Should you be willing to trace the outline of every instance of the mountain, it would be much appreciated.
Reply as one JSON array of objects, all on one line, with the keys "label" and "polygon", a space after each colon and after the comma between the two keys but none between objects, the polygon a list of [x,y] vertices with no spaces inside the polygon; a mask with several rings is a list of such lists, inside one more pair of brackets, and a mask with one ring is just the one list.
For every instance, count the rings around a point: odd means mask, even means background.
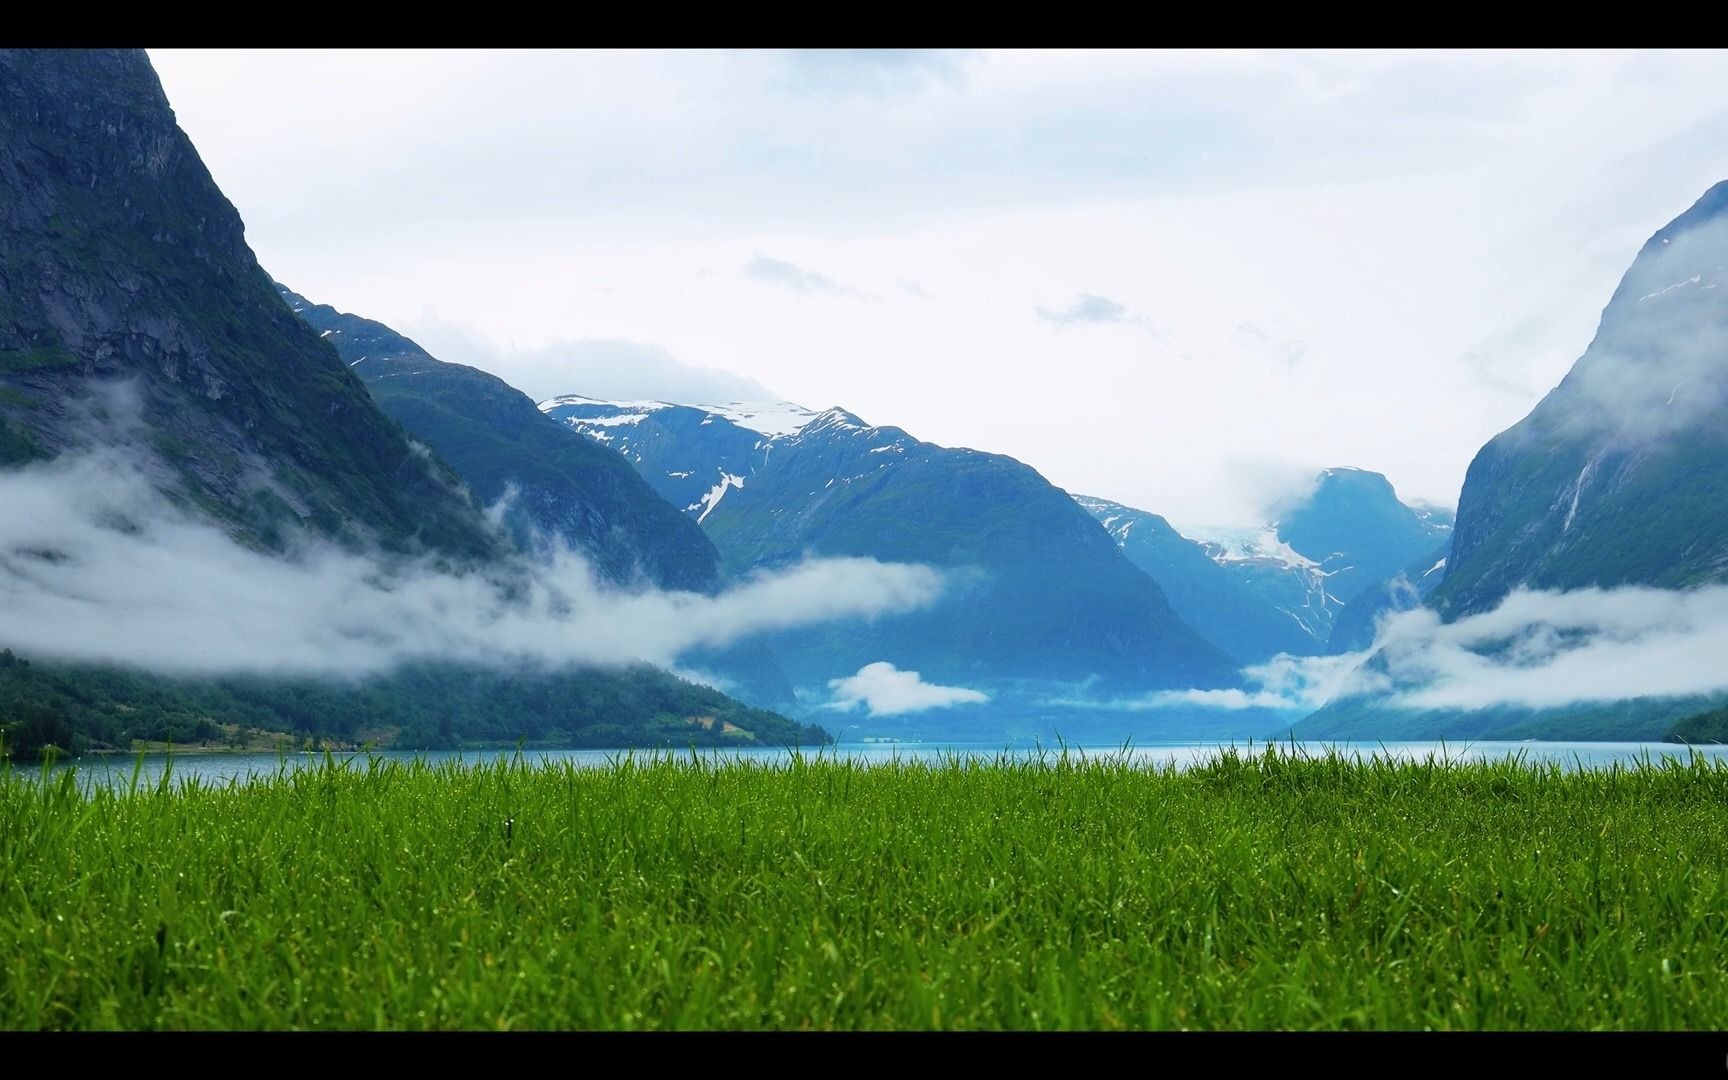
[{"label": "mountain", "polygon": [[[712,593],[722,585],[718,552],[697,523],[670,505],[622,458],[542,413],[533,400],[497,377],[476,368],[436,360],[415,343],[381,323],[310,301],[278,284],[282,299],[359,374],[376,405],[452,466],[482,504],[499,506],[501,521],[521,549],[541,554],[552,544],[566,545],[584,554],[606,580],[628,586],[644,582],[667,589]],[[724,648],[697,649],[683,658],[686,665],[714,677],[753,704],[779,708],[796,703],[792,686],[762,641],[743,641]]]},{"label": "mountain", "polygon": [[855,624],[774,639],[773,649],[797,685],[821,695],[822,685],[882,659],[932,680],[963,685],[1090,680],[1095,692],[1127,692],[1152,688],[1233,685],[1235,664],[1181,620],[1153,580],[1132,565],[1090,516],[1030,467],[1008,457],[922,442],[899,428],[873,426],[841,408],[815,411],[784,403],[690,406],[648,402],[602,402],[570,395],[541,403],[546,414],[622,454],[653,486],[705,528],[732,573],[782,565],[809,553],[925,563],[946,569],[950,584],[944,598],[925,612],[875,624]]},{"label": "mountain", "polygon": [[1378,620],[1386,615],[1419,607],[1444,578],[1452,541],[1449,536],[1440,545],[1388,580],[1378,583],[1359,593],[1336,615],[1328,641],[1328,652],[1343,653],[1363,650],[1373,645]]},{"label": "mountain", "polygon": [[[701,524],[731,489],[738,489],[766,463],[773,452],[819,417],[818,412],[788,403],[736,403],[702,406],[680,406],[659,402],[614,402],[567,394],[541,403],[539,408],[549,417],[624,457],[666,500]],[[838,409],[830,412],[862,426],[862,422]]]},{"label": "mountain", "polygon": [[360,377],[378,407],[452,466],[482,505],[502,504],[502,521],[520,546],[531,551],[557,541],[585,554],[605,578],[622,585],[644,579],[660,587],[709,592],[718,584],[719,553],[697,525],[666,502],[624,460],[541,413],[533,400],[487,371],[435,359],[414,342],[378,322],[312,302],[282,286],[276,286],[291,309],[334,348],[350,370]]},{"label": "mountain", "polygon": [[1283,512],[1275,527],[1278,540],[1319,565],[1327,573],[1329,594],[1348,603],[1366,588],[1394,577],[1450,536],[1453,525],[1450,513],[1425,504],[1410,506],[1399,500],[1391,483],[1381,474],[1357,468],[1330,468],[1320,473],[1316,489]]},{"label": "mountain", "polygon": [[1448,618],[1491,609],[1515,586],[1558,590],[1630,584],[1683,587],[1728,580],[1728,293],[1728,181],[1712,187],[1695,205],[1652,236],[1641,249],[1602,314],[1595,337],[1566,377],[1524,419],[1483,446],[1469,467],[1459,505],[1457,533],[1445,579],[1430,600]]},{"label": "mountain", "polygon": [[218,519],[235,535],[262,548],[279,547],[291,529],[306,529],[351,544],[374,543],[392,551],[427,551],[462,560],[492,558],[500,546],[449,470],[414,449],[400,427],[374,409],[361,382],[319,337],[283,306],[245,241],[240,217],[217,188],[171,111],[151,66],[140,51],[8,50],[0,52],[0,286],[0,465],[26,462],[106,442],[122,442],[168,495]]},{"label": "mountain", "polygon": [[[294,557],[298,533],[322,536],[356,551],[429,557],[443,567],[510,581],[527,572],[527,563],[488,521],[453,470],[384,413],[334,346],[289,309],[245,242],[243,224],[181,132],[149,62],[141,51],[0,50],[0,385],[0,469],[103,447],[121,447],[178,507],[270,557]],[[433,662],[368,680],[170,678],[116,665],[80,666],[37,661],[6,666],[5,727],[23,715],[33,733],[66,729],[88,740],[176,737],[182,722],[242,727],[259,722],[316,732],[377,720],[402,737],[431,730],[450,741],[548,735],[579,742],[608,737],[616,745],[696,740],[734,738],[726,723],[770,744],[816,735],[780,717],[767,719],[711,691],[651,669],[509,672]],[[616,505],[570,515],[602,551],[613,524],[627,537],[666,534],[640,561],[669,581],[711,582],[715,557],[703,539],[621,467],[543,420],[533,405],[479,379],[468,380],[476,414],[517,406],[554,451],[546,474],[566,480],[575,460],[590,459],[594,490],[635,493],[643,519]],[[33,540],[30,548],[0,549],[0,591],[11,597],[41,587],[40,567],[66,564],[65,553]],[[139,530],[124,514],[111,514],[103,527],[128,536]],[[470,432],[482,461],[490,431],[477,419]],[[33,644],[26,632],[0,644],[28,657]],[[448,442],[468,462],[460,434]]]},{"label": "mountain", "polygon": [[1316,655],[1334,651],[1334,624],[1361,594],[1403,596],[1390,583],[1414,561],[1449,542],[1452,521],[1449,511],[1422,503],[1404,504],[1384,475],[1354,468],[1333,468],[1316,475],[1312,489],[1284,507],[1278,522],[1251,527],[1190,529],[1186,536],[1160,516],[1101,499],[1082,497],[1077,501],[1103,524],[1131,560],[1160,583],[1178,614],[1244,664],[1263,661],[1277,654]]},{"label": "mountain", "polygon": [[[1273,549],[1242,555],[1220,544],[1202,544],[1182,535],[1161,516],[1098,498],[1076,496],[1076,502],[1102,524],[1131,562],[1149,575],[1163,590],[1176,614],[1243,665],[1261,662],[1279,653],[1310,655],[1322,652],[1324,644],[1313,629],[1314,601],[1324,596],[1325,577],[1310,562],[1292,552]],[[1249,536],[1258,539],[1263,531],[1255,529]]]},{"label": "mountain", "polygon": [[[1556,591],[1624,585],[1683,588],[1728,580],[1728,324],[1728,182],[1720,183],[1643,245],[1602,313],[1595,337],[1567,375],[1524,419],[1483,446],[1467,472],[1445,575],[1424,601],[1448,621],[1492,610],[1517,586]],[[1299,737],[1547,737],[1645,739],[1701,734],[1687,717],[1722,705],[1721,696],[1629,700],[1552,709],[1402,710],[1369,693],[1334,700],[1295,727]],[[1486,652],[1509,647],[1508,639],[1483,648]]]}]

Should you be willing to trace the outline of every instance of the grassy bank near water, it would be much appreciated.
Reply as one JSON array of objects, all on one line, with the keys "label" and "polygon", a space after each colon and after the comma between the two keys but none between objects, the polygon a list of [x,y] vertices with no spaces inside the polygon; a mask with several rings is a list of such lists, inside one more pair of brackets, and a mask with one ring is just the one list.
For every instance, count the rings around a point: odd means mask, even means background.
[{"label": "grassy bank near water", "polygon": [[633,757],[605,770],[501,763],[467,767],[358,761],[218,787],[192,783],[137,790],[80,785],[72,774],[0,776],[0,1028],[1722,1028],[1728,1025],[1728,767],[1692,762],[1572,773],[1513,762],[1451,764],[1294,758],[1274,751],[1175,773],[1093,758],[864,765],[810,756],[788,764]]}]

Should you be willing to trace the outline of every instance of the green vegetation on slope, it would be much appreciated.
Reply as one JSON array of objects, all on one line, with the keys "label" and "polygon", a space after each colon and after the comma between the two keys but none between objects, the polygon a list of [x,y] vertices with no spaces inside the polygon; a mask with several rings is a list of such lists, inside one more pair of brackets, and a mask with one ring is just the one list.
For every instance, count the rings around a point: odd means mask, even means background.
[{"label": "green vegetation on slope", "polygon": [[1720,696],[1648,697],[1547,708],[1504,705],[1467,709],[1412,709],[1396,707],[1373,695],[1357,695],[1336,699],[1297,723],[1288,736],[1307,741],[1377,740],[1400,741],[1524,740],[1649,742],[1666,738],[1677,723],[1719,702]]},{"label": "green vegetation on slope", "polygon": [[434,359],[414,342],[383,324],[313,303],[278,284],[281,295],[295,313],[326,340],[361,379],[378,407],[455,469],[480,503],[489,506],[509,497],[501,520],[523,547],[533,548],[549,541],[564,541],[591,559],[599,571],[613,581],[630,582],[640,574],[663,587],[708,592],[718,584],[718,554],[695,521],[671,506],[619,455],[541,413],[532,399],[487,371]]},{"label": "green vegetation on slope", "polygon": [[1664,737],[1666,741],[1695,744],[1716,743],[1728,743],[1728,704],[1687,716],[1674,724]]},{"label": "green vegetation on slope", "polygon": [[0,779],[0,1028],[1721,1028],[1728,1024],[1728,834],[1720,827],[1728,767],[1678,763],[1573,775],[1513,762],[1449,765],[1229,756],[1186,773],[1148,771],[1117,761],[859,765],[805,758],[783,766],[666,759],[596,770],[504,764],[470,769],[358,761],[239,784],[118,791],[65,776]]},{"label": "green vegetation on slope", "polygon": [[412,665],[362,682],[255,677],[171,678],[126,668],[48,665],[26,661],[0,649],[0,737],[16,758],[31,759],[47,744],[75,752],[104,747],[130,748],[136,742],[170,742],[180,745],[243,742],[247,732],[293,734],[327,740],[417,749],[529,740],[539,744],[602,748],[820,744],[829,740],[820,726],[802,726],[776,713],[745,706],[718,692],[652,668],[499,671],[444,663]]}]

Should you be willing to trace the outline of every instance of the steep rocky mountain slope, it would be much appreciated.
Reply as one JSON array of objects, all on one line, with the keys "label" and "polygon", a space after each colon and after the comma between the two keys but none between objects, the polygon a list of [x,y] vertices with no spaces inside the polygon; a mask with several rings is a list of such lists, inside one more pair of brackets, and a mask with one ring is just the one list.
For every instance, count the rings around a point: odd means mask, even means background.
[{"label": "steep rocky mountain slope", "polygon": [[1446,576],[1430,600],[1448,618],[1491,608],[1515,586],[1554,589],[1630,584],[1681,587],[1728,579],[1728,338],[1728,181],[1711,188],[1694,206],[1654,234],[1643,247],[1604,310],[1595,338],[1568,374],[1524,420],[1486,444],[1470,465],[1460,500],[1457,533]]},{"label": "steep rocky mountain slope", "polygon": [[18,463],[104,444],[123,444],[170,496],[221,519],[237,536],[266,547],[282,544],[289,530],[302,527],[344,541],[467,559],[493,557],[501,548],[450,473],[373,407],[362,384],[328,345],[284,307],[245,241],[241,222],[178,127],[148,60],[138,51],[8,50],[0,52],[0,327],[0,464]]}]

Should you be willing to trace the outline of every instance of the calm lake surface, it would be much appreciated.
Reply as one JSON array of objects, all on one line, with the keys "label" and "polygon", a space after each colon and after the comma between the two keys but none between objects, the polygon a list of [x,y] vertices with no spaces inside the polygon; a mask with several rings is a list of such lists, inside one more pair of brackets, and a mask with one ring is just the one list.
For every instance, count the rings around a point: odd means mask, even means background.
[{"label": "calm lake surface", "polygon": [[[1568,770],[1626,766],[1668,758],[1684,761],[1694,752],[1712,760],[1728,758],[1728,746],[1688,747],[1663,743],[1545,742],[1482,742],[1447,744],[1427,742],[1297,743],[1294,748],[1316,756],[1334,751],[1363,758],[1383,757],[1461,761],[1519,757],[1530,762],[1556,762]],[[137,770],[140,784],[156,785],[167,775],[171,782],[230,783],[324,764],[323,753],[189,753],[173,755],[92,755],[53,767],[56,774],[70,769],[90,783],[127,786]],[[995,744],[942,743],[871,743],[804,751],[804,756],[844,759],[870,765],[903,761],[938,761],[956,756],[978,760],[1056,758],[1060,751]],[[1125,751],[1115,744],[1067,748],[1071,757],[1126,758],[1141,766],[1184,768],[1209,759],[1231,745],[1244,752],[1262,752],[1266,743],[1214,743],[1146,744]],[[364,769],[368,759],[485,764],[517,757],[515,750],[473,751],[402,751],[333,753],[331,759]],[[638,760],[654,756],[655,751],[523,750],[520,756],[529,764],[605,769],[633,755]],[[706,761],[735,759],[784,764],[793,754],[781,748],[698,749],[694,754]],[[23,775],[39,775],[40,767],[19,767]],[[686,750],[671,755],[688,759],[692,753]],[[1292,744],[1282,743],[1279,750],[1292,750]]]}]

